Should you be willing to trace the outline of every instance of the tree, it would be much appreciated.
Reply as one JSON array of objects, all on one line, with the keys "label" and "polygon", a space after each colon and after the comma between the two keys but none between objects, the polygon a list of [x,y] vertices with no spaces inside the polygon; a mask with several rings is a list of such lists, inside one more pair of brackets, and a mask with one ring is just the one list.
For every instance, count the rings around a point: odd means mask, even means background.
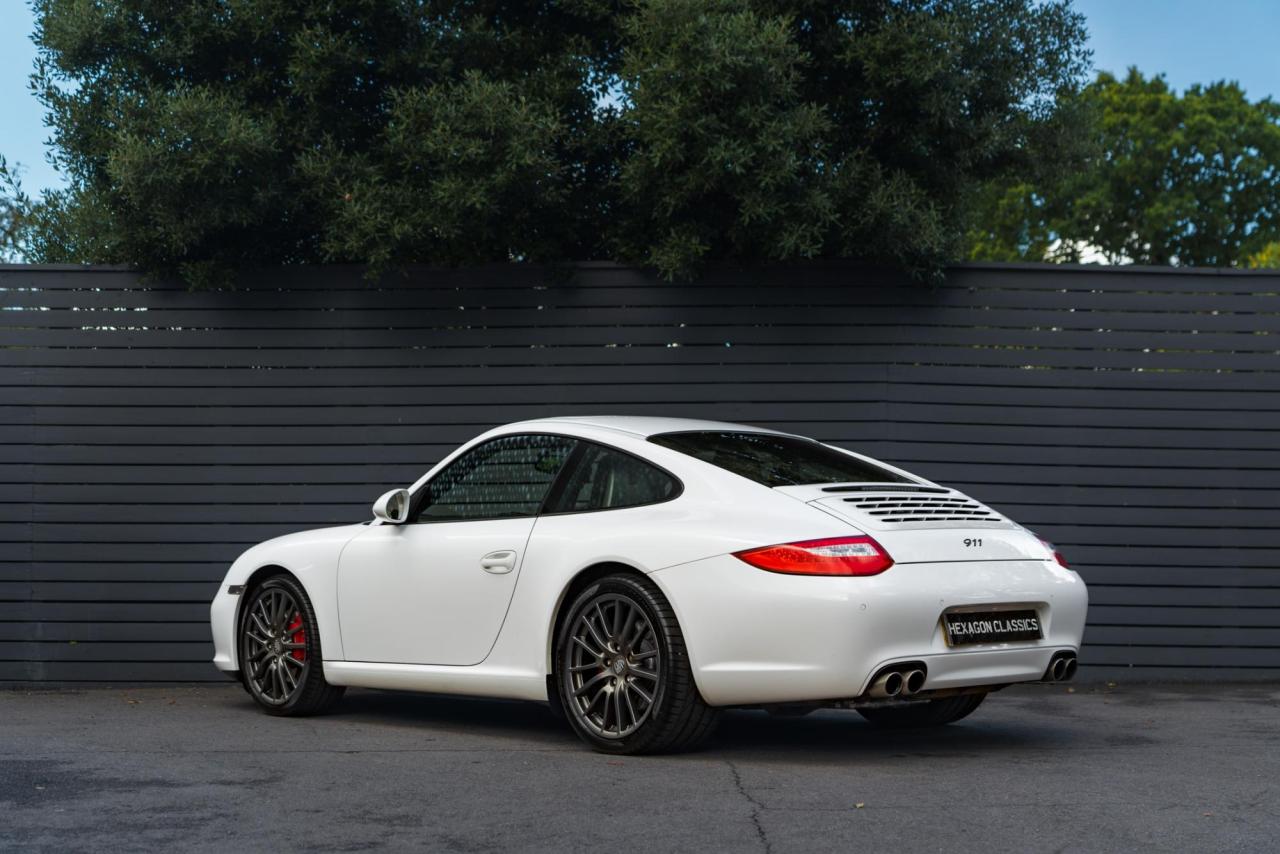
[{"label": "tree", "polygon": [[986,228],[971,232],[971,254],[975,257],[1039,258],[1076,255],[1083,246],[1096,247],[1113,260],[1158,265],[1235,266],[1280,236],[1280,105],[1268,99],[1250,103],[1234,82],[1192,87],[1179,97],[1160,76],[1149,79],[1133,68],[1122,81],[1104,73],[1080,95],[1081,108],[1096,117],[1097,154],[1088,167],[1075,174],[1040,183],[990,187],[979,218]]},{"label": "tree", "polygon": [[1036,158],[1067,162],[1083,136],[1067,101],[1087,67],[1082,20],[1065,0],[576,0],[335,0],[322,4],[243,0],[156,3],[152,0],[35,0],[39,54],[34,80],[53,126],[56,164],[70,180],[68,189],[48,195],[23,222],[31,254],[40,260],[121,262],[207,284],[249,265],[333,262],[398,264],[608,258],[652,266],[668,276],[691,274],[706,263],[846,256],[930,273],[962,249],[967,207],[974,193],[990,180],[1037,175]]}]

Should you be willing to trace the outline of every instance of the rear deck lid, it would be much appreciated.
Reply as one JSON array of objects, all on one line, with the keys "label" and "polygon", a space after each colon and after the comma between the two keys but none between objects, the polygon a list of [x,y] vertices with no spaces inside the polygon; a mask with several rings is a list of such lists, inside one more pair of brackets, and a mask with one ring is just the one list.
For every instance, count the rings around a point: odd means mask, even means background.
[{"label": "rear deck lid", "polygon": [[1036,536],[993,509],[955,490],[940,486],[907,484],[830,484],[776,489],[850,523],[859,530],[874,537],[898,563],[1048,559],[1053,556]]}]

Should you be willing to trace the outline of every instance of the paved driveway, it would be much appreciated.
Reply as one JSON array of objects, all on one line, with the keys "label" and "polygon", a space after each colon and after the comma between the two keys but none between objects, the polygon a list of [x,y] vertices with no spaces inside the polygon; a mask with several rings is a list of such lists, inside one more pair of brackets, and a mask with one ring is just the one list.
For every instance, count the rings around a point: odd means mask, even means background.
[{"label": "paved driveway", "polygon": [[802,719],[776,719],[754,712],[731,712],[707,749],[688,756],[615,759],[588,752],[540,706],[352,690],[336,715],[291,721],[260,715],[237,686],[38,691],[0,691],[0,846],[6,849],[95,850],[324,851],[384,846],[416,850],[671,851],[874,851],[1013,852],[1079,850],[1260,851],[1280,848],[1280,686],[1063,688],[1038,686],[1004,691],[963,723],[933,732],[882,733],[850,713],[825,712]]}]

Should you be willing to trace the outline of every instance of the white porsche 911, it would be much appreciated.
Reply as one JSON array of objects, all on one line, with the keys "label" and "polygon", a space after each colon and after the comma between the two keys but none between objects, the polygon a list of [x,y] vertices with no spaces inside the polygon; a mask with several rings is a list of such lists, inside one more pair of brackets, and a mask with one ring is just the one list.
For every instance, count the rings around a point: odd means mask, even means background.
[{"label": "white porsche 911", "polygon": [[791,715],[822,707],[852,708],[874,723],[892,726],[942,725],[970,714],[989,692],[1017,682],[1067,680],[1074,674],[1087,608],[1086,586],[1051,545],[978,501],[873,459],[798,436],[719,422],[635,417],[565,417],[512,424],[484,433],[451,454],[408,489],[392,490],[375,502],[372,522],[291,534],[252,547],[235,561],[210,608],[217,667],[238,676],[257,703],[275,715],[316,714],[334,705],[346,685],[547,701],[591,747],[613,754],[687,750],[711,732],[720,708],[754,707]]}]

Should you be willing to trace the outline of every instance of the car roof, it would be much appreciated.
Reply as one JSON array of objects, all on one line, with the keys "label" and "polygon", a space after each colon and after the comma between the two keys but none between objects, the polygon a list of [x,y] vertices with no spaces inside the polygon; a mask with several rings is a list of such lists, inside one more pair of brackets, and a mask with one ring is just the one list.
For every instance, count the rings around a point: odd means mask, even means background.
[{"label": "car roof", "polygon": [[534,426],[546,426],[558,423],[591,427],[628,433],[645,438],[662,433],[699,431],[723,431],[783,434],[779,431],[748,425],[707,420],[645,416],[611,415],[594,416],[563,416],[525,421],[507,425],[507,428]]}]

